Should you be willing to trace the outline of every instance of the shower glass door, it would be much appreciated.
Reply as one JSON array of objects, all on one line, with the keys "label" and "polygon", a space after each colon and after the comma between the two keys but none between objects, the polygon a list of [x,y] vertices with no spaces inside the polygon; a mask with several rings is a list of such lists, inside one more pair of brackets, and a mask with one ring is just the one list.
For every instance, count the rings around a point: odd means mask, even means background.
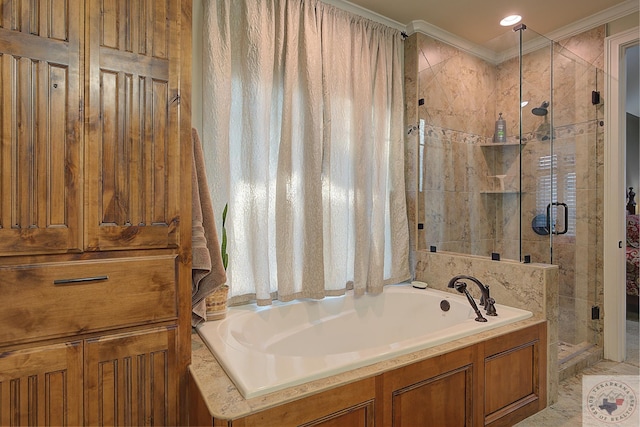
[{"label": "shower glass door", "polygon": [[[416,40],[419,59],[417,89],[419,121],[408,128],[408,133],[417,137],[417,248],[490,257],[496,253],[504,260],[554,264],[559,266],[560,341],[570,353],[561,353],[561,358],[570,359],[574,353],[601,341],[601,321],[591,319],[598,316],[596,307],[602,305],[602,268],[597,254],[602,253],[602,220],[603,104],[596,99],[604,81],[602,70],[604,26],[559,42],[551,41],[529,28],[518,30],[510,29],[475,52],[465,51],[418,32]],[[501,116],[505,121],[506,139],[496,138],[496,120]]]},{"label": "shower glass door", "polygon": [[557,159],[554,153],[554,146],[556,134],[552,132],[554,115],[556,107],[552,86],[554,77],[553,68],[553,42],[529,29],[520,31],[521,40],[520,71],[521,81],[520,88],[521,114],[520,118],[521,146],[520,161],[522,165],[522,172],[520,178],[522,194],[521,202],[521,260],[526,259],[538,263],[552,263],[553,238],[560,225],[555,221],[558,217],[557,170]]},{"label": "shower glass door", "polygon": [[530,103],[522,109],[521,127],[526,144],[522,148],[522,256],[529,256],[531,261],[559,265],[559,341],[559,363],[568,362],[578,354],[598,343],[600,323],[595,318],[599,313],[591,308],[603,304],[598,293],[598,275],[602,274],[597,254],[601,252],[602,226],[597,223],[602,217],[601,193],[603,156],[603,130],[601,121],[604,114],[604,107],[598,99],[598,91],[603,85],[602,65],[595,64],[602,59],[600,47],[604,36],[602,28],[559,42],[551,42],[527,29],[524,33],[522,64],[522,100]]},{"label": "shower glass door", "polygon": [[[417,33],[417,45],[419,56],[417,89],[419,122],[408,130],[409,134],[418,133],[417,234],[417,248],[484,256],[500,255],[501,259],[520,260],[520,159],[519,34],[510,30],[487,46],[486,52],[480,55],[464,51],[423,34]],[[496,138],[495,124],[501,112],[505,122],[505,138]]]}]

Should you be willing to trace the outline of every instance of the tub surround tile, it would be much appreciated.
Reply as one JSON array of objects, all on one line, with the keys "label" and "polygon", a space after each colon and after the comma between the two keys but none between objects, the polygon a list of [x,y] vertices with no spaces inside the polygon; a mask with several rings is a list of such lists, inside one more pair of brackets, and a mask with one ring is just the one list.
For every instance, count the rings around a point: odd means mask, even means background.
[{"label": "tub surround tile", "polygon": [[[492,296],[500,303],[531,311],[537,316],[545,319],[545,287],[553,287],[555,283],[545,283],[545,279],[553,279],[553,277],[545,276],[544,271],[558,271],[557,266],[542,264],[525,264],[509,260],[497,262],[486,257],[462,255],[454,253],[418,251],[417,257],[416,280],[426,280],[431,287],[448,292],[452,291],[447,288],[448,281],[455,275],[464,274],[474,276],[490,286]],[[478,298],[479,294],[475,288],[470,291]]]},{"label": "tub surround tile", "polygon": [[[558,283],[559,268],[553,269],[545,269],[543,273],[544,275],[545,291],[545,301],[544,305],[545,309],[545,317],[549,322],[550,325],[559,325],[559,318],[560,314],[559,303],[559,297],[558,286],[554,285]],[[558,336],[559,334],[559,327],[548,327],[548,335],[550,343],[557,343],[559,340]]]},{"label": "tub surround tile", "polygon": [[525,328],[540,321],[539,319],[532,318],[443,344],[394,358],[350,371],[289,388],[262,396],[250,399],[246,399],[242,396],[208,348],[196,332],[192,332],[192,362],[189,368],[192,377],[200,391],[211,415],[217,419],[224,420],[233,420],[307,396],[353,382],[380,374],[387,371],[409,365],[413,363],[456,350],[492,338],[501,334]]},{"label": "tub surround tile", "polygon": [[[548,343],[547,385],[547,404],[550,405],[557,402],[559,389],[559,367],[557,360],[559,349],[559,345],[558,341]],[[554,363],[552,363],[551,356],[548,354],[555,355]]]},{"label": "tub surround tile", "polygon": [[[559,324],[559,295],[558,290],[559,270],[557,266],[546,264],[525,264],[514,261],[493,261],[486,257],[463,255],[453,253],[416,251],[416,280],[426,281],[430,287],[447,292],[453,292],[446,286],[452,277],[462,274],[474,276],[490,287],[491,294],[498,303],[530,311],[538,318],[548,320],[547,341],[548,349],[547,356],[547,364],[548,404],[557,401],[558,368],[557,359]],[[475,286],[471,286],[470,292],[479,300],[480,295]]]}]

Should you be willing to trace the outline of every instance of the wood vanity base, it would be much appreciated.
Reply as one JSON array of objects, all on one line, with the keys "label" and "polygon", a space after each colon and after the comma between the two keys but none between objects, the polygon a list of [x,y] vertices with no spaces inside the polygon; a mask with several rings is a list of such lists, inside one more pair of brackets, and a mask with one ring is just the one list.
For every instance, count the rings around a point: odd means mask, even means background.
[{"label": "wood vanity base", "polygon": [[231,420],[219,419],[210,414],[194,380],[190,385],[190,425],[239,427],[258,426],[295,426],[350,427],[438,425],[455,426],[511,426],[546,407],[546,344],[547,323],[542,321],[531,326],[437,356],[423,360],[290,402]]}]

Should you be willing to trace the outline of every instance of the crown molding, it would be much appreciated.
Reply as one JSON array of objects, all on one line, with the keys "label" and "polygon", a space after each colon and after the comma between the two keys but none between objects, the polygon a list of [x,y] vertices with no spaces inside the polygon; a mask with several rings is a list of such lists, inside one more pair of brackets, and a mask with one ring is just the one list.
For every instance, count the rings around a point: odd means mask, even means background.
[{"label": "crown molding", "polygon": [[640,2],[637,0],[627,0],[593,15],[574,22],[566,26],[544,35],[549,39],[557,41],[573,36],[592,29],[628,15],[640,11]]},{"label": "crown molding", "polygon": [[[405,32],[409,35],[419,33],[426,35],[453,46],[465,52],[494,64],[518,54],[515,50],[509,50],[502,52],[497,52],[469,41],[423,20],[415,20],[405,25],[345,0],[322,0],[323,2],[364,17],[371,20]],[[558,41],[581,33],[639,11],[640,7],[638,0],[627,0],[619,4],[611,7],[591,16],[581,19],[530,42],[523,46],[523,53],[531,52],[547,44],[549,40]]]},{"label": "crown molding", "polygon": [[322,2],[352,13],[359,15],[372,21],[380,23],[389,27],[394,28],[401,32],[406,32],[406,25],[396,21],[377,13],[345,0],[322,0]]},{"label": "crown molding", "polygon": [[416,33],[420,33],[426,35],[453,46],[465,52],[478,57],[491,63],[496,63],[499,55],[494,51],[455,35],[441,28],[422,20],[415,20],[406,25],[406,32],[410,35]]}]

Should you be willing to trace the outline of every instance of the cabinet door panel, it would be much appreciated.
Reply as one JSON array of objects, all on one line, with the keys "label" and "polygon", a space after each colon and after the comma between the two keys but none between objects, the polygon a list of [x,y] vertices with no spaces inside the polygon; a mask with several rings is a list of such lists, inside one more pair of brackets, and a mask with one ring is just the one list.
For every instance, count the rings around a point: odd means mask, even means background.
[{"label": "cabinet door panel", "polygon": [[33,348],[26,350],[11,351],[4,353],[0,359],[0,425],[50,425],[55,426],[78,425],[82,424],[82,342],[74,342]]},{"label": "cabinet door panel", "polygon": [[[369,378],[301,399],[253,414],[241,419],[233,421],[233,425],[246,427],[283,426],[293,426],[310,427],[314,426],[331,427],[335,426],[356,427],[372,427],[374,423],[375,385],[375,378]],[[214,425],[220,421],[215,420]]]},{"label": "cabinet door panel", "polygon": [[0,123],[0,255],[9,255],[79,251],[81,247],[81,197],[82,91],[81,37],[83,31],[82,2],[43,1],[37,2],[13,2],[13,7],[3,6],[0,21]]},{"label": "cabinet door panel", "polygon": [[[537,391],[536,384],[536,361],[534,344],[519,349],[510,351],[487,360],[485,366],[486,378],[490,379],[491,383],[485,386],[485,410],[487,414],[491,414],[517,401],[534,398]],[[501,392],[496,392],[497,388]]]},{"label": "cabinet door panel", "polygon": [[429,379],[394,392],[392,404],[393,410],[393,427],[422,425],[427,426],[471,426],[473,418],[472,407],[473,395],[472,384],[472,374],[471,366],[470,366]]},{"label": "cabinet door panel", "polygon": [[509,335],[501,339],[494,339],[488,342],[485,348],[485,370],[484,399],[485,425],[495,426],[512,425],[541,410],[546,406],[546,344],[546,322]]},{"label": "cabinet door panel", "polygon": [[86,342],[86,365],[85,423],[92,425],[175,425],[177,421],[177,384],[176,337],[175,328],[155,328],[155,329],[104,337]]},{"label": "cabinet door panel", "polygon": [[338,412],[302,425],[301,427],[374,427],[374,400],[372,400],[343,410]]},{"label": "cabinet door panel", "polygon": [[89,88],[89,122],[86,158],[88,166],[87,250],[176,247],[179,243],[177,229],[178,221],[180,149],[178,120],[180,99],[179,94],[179,29],[180,3],[174,0],[155,1],[91,0],[88,7],[91,25],[89,35],[89,73],[91,84]]}]

